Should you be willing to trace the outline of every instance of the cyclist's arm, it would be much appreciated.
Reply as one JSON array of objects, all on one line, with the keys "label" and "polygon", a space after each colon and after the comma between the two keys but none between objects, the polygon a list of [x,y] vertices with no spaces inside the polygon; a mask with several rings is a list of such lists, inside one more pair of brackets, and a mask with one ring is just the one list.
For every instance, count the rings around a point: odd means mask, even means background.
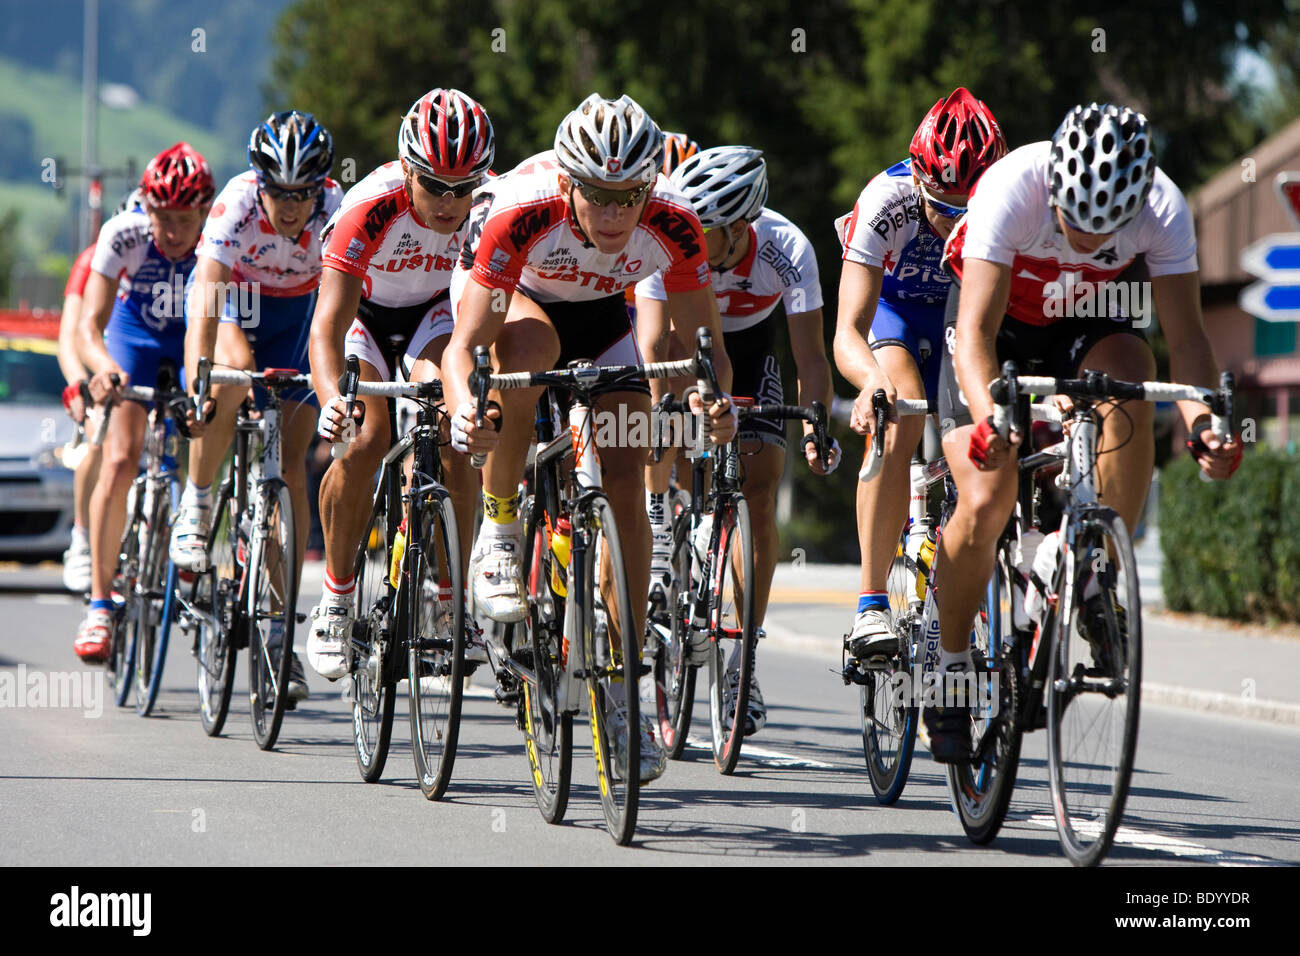
[{"label": "cyclist's arm", "polygon": [[996,339],[1009,302],[1011,266],[969,257],[965,262],[955,334],[953,361],[957,382],[969,405],[972,421],[978,424],[993,412],[993,403],[987,385],[1000,374],[996,350]]},{"label": "cyclist's arm", "polygon": [[[1217,387],[1218,367],[1204,324],[1200,301],[1199,272],[1157,276],[1151,279],[1154,305],[1169,346],[1171,379],[1176,382],[1211,388]],[[1189,429],[1197,417],[1208,413],[1207,406],[1194,402],[1179,402],[1178,406]]]},{"label": "cyclist's arm", "polygon": [[[826,355],[822,333],[823,329],[823,310],[819,308],[787,316],[792,351],[796,364],[798,387],[798,404],[806,406],[813,401],[820,402],[829,409],[832,395],[830,367]],[[804,422],[804,434],[811,434],[813,430],[812,424]]]},{"label": "cyclist's arm", "polygon": [[198,256],[194,277],[192,295],[187,305],[187,321],[185,343],[185,360],[189,381],[193,382],[199,359],[204,358],[213,359],[219,319],[222,308],[221,288],[213,288],[219,282],[223,288],[230,278],[233,269],[208,256]]},{"label": "cyclist's arm", "polygon": [[860,434],[867,434],[874,419],[872,398],[877,390],[884,390],[889,401],[893,401],[896,394],[894,387],[880,367],[869,344],[869,334],[879,302],[883,279],[883,267],[844,260],[842,264],[837,323],[833,347],[837,368],[858,391],[850,421],[851,429]]},{"label": "cyclist's arm", "polygon": [[78,336],[78,326],[83,306],[83,296],[79,294],[68,294],[65,299],[60,321],[57,358],[66,383],[71,384],[79,382],[87,376],[87,370],[80,358],[77,342]]},{"label": "cyclist's arm", "polygon": [[[642,349],[645,362],[661,362],[669,360],[669,338],[671,334],[671,325],[665,301],[638,294],[636,298],[636,338]],[[652,402],[659,402],[668,387],[665,379],[649,379]]]},{"label": "cyclist's arm", "polygon": [[83,296],[82,314],[77,327],[77,345],[80,356],[92,376],[92,397],[98,402],[111,389],[107,379],[108,374],[117,374],[125,385],[127,377],[108,352],[104,340],[104,331],[112,314],[116,285],[115,281],[93,270],[88,277]]},{"label": "cyclist's arm", "polygon": [[338,381],[345,368],[344,349],[347,332],[357,314],[364,286],[364,278],[326,266],[322,270],[319,291],[309,333],[309,361],[313,385],[322,408],[338,395]]},{"label": "cyclist's arm", "polygon": [[468,377],[474,366],[474,349],[481,345],[490,347],[498,338],[505,323],[513,293],[501,288],[488,288],[472,276],[465,283],[457,309],[457,316],[451,338],[444,354],[443,367],[443,386],[448,410],[459,408],[461,404],[474,401],[469,388]]},{"label": "cyclist's arm", "polygon": [[694,347],[698,329],[707,327],[712,333],[714,367],[720,386],[724,392],[730,393],[732,386],[732,367],[724,346],[716,296],[711,286],[688,291],[667,292],[667,311],[671,316],[680,336]]}]

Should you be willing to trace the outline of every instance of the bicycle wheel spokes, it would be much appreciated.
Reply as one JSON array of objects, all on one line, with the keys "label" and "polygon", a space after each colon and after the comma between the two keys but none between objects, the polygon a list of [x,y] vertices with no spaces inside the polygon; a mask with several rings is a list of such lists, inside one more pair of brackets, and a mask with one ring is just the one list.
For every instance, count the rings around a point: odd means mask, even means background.
[{"label": "bicycle wheel spokes", "polygon": [[259,747],[265,750],[274,746],[286,707],[296,609],[296,541],[291,496],[284,482],[268,482],[262,492],[265,523],[255,538],[250,569],[253,574],[249,608],[249,679],[251,710],[254,735]]},{"label": "bicycle wheel spokes", "polygon": [[[663,620],[651,620],[651,639],[658,643],[655,653],[654,676],[658,725],[667,755],[671,759],[678,759],[684,750],[691,720],[695,687],[696,668],[690,664],[691,567],[693,555],[689,537],[689,513],[682,511],[674,517],[674,578]],[[685,507],[689,509],[689,497],[678,491]]]},{"label": "bicycle wheel spokes", "polygon": [[[534,516],[532,500],[524,503],[524,514],[529,515],[529,525],[524,541],[524,566],[529,594],[535,596],[524,621],[512,626],[507,635],[511,648],[531,647],[535,683],[523,681],[520,715],[536,802],[543,817],[548,823],[559,823],[566,813],[571,777],[572,755],[572,712],[560,713],[558,699],[559,683],[565,663],[562,641],[558,639],[557,619],[562,618],[562,598],[550,591],[549,583],[554,559],[547,545],[545,515],[540,512]],[[551,595],[550,609],[542,598]]]},{"label": "bicycle wheel spokes", "polygon": [[[141,516],[136,507],[125,529],[113,586],[114,590],[123,597],[125,604],[113,607],[111,648],[108,665],[113,680],[115,704],[123,707],[133,685],[136,635],[133,619],[134,597],[140,562],[139,549]],[[131,499],[133,508],[139,490],[137,485],[132,491]]]},{"label": "bicycle wheel spokes", "polygon": [[136,628],[135,677],[137,714],[147,716],[151,713],[159,693],[174,605],[173,593],[177,583],[177,574],[167,555],[170,504],[175,490],[169,480],[163,480],[154,490],[154,508],[148,524],[147,542],[138,583],[140,598]]},{"label": "bicycle wheel spokes", "polygon": [[1048,742],[1049,774],[1058,833],[1067,856],[1077,865],[1093,865],[1100,861],[1110,847],[1121,818],[1128,791],[1136,743],[1140,702],[1141,626],[1136,563],[1123,519],[1109,509],[1098,509],[1085,517],[1072,560],[1073,600],[1055,632],[1048,676]]},{"label": "bicycle wheel spokes", "polygon": [[213,526],[210,542],[210,566],[207,572],[197,575],[188,589],[189,601],[196,619],[197,679],[201,721],[206,733],[214,737],[220,733],[227,715],[234,683],[235,665],[243,623],[239,599],[242,567],[236,560],[244,543],[239,541],[238,518],[229,484],[221,489],[213,515]]},{"label": "bicycle wheel spokes", "polygon": [[389,584],[389,547],[396,522],[390,522],[381,488],[380,499],[361,547],[355,570],[358,620],[351,639],[349,649],[354,748],[358,769],[364,782],[376,782],[382,773],[389,747],[395,702],[395,687],[385,679],[386,657],[393,640],[396,594]]},{"label": "bicycle wheel spokes", "polygon": [[628,845],[634,833],[640,788],[641,742],[639,687],[640,656],[636,641],[630,597],[619,538],[609,501],[599,496],[591,502],[586,530],[589,545],[582,580],[587,609],[583,620],[584,661],[599,790],[607,827],[616,844]]},{"label": "bicycle wheel spokes", "polygon": [[458,533],[450,496],[436,492],[420,506],[420,550],[408,560],[409,636],[409,687],[412,746],[420,788],[428,800],[440,799],[450,780],[456,754],[464,681],[465,622]]},{"label": "bicycle wheel spokes", "polygon": [[742,496],[736,495],[721,504],[714,517],[716,546],[710,562],[711,592],[707,621],[712,639],[710,658],[710,689],[712,748],[716,767],[723,774],[732,774],[738,761],[742,741],[747,729],[749,696],[754,664],[755,644],[753,612],[753,589],[747,583],[753,581],[753,542],[747,506]]}]

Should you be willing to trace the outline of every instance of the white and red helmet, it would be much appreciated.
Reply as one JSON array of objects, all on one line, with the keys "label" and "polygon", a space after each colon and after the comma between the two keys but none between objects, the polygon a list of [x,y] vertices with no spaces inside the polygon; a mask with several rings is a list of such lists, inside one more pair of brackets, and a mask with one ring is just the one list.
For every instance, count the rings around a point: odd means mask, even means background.
[{"label": "white and red helmet", "polygon": [[435,88],[416,101],[402,119],[398,139],[398,154],[419,173],[449,180],[465,179],[486,174],[494,159],[495,143],[493,128],[487,113],[479,103],[459,90]]},{"label": "white and red helmet", "polygon": [[652,182],[661,170],[664,158],[664,134],[639,104],[625,94],[617,100],[607,100],[594,92],[562,120],[557,129],[554,146],[558,163],[569,174],[587,180],[614,183],[632,180]]}]

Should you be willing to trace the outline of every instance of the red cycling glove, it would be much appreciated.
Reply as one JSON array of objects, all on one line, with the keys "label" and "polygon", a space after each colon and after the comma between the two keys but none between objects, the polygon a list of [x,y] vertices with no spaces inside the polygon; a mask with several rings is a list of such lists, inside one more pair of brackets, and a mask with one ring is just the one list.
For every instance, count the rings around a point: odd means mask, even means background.
[{"label": "red cycling glove", "polygon": [[[1198,462],[1213,454],[1208,447],[1200,438],[1199,431],[1195,438],[1188,438],[1185,445],[1189,451]],[[1229,477],[1238,469],[1242,460],[1244,447],[1238,436],[1234,436],[1236,447],[1230,464]]]},{"label": "red cycling glove", "polygon": [[985,464],[989,451],[989,444],[996,432],[993,423],[992,416],[988,416],[978,424],[971,437],[968,456],[976,465],[981,466]]}]

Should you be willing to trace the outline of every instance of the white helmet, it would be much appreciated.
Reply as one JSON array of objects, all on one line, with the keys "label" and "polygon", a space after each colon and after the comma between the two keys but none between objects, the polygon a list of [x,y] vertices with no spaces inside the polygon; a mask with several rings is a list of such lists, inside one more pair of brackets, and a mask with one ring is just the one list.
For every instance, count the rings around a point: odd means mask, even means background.
[{"label": "white helmet", "polygon": [[670,181],[691,203],[705,229],[728,225],[739,220],[752,221],[760,214],[768,194],[767,167],[760,150],[742,146],[721,146],[704,150],[686,159],[672,173]]},{"label": "white helmet", "polygon": [[1069,112],[1054,135],[1051,153],[1050,186],[1052,200],[1072,224],[1089,233],[1101,234],[1114,232],[1133,219],[1139,212],[1152,186],[1156,165],[1149,124],[1144,115],[1125,107],[1093,104],[1077,106]]},{"label": "white helmet", "polygon": [[641,106],[625,94],[617,100],[607,100],[594,92],[562,120],[557,129],[554,147],[559,164],[568,174],[586,179],[613,183],[634,179],[644,182],[653,181],[660,170],[663,157],[663,133]]}]

